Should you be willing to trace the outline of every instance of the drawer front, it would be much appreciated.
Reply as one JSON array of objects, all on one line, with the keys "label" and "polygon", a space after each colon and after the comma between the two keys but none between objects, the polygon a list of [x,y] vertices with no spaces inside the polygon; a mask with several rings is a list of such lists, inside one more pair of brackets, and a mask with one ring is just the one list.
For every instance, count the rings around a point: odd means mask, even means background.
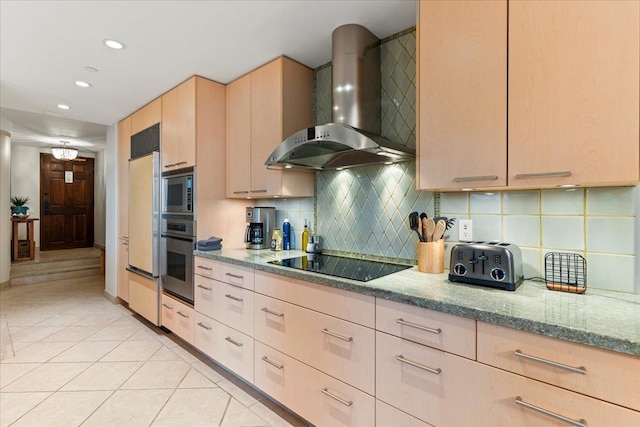
[{"label": "drawer front", "polygon": [[222,282],[252,290],[254,290],[255,283],[254,272],[252,268],[245,267],[224,263],[218,263],[217,272],[217,279]]},{"label": "drawer front", "polygon": [[158,285],[157,280],[152,280],[133,273],[129,272],[129,308],[145,318],[155,325],[161,322],[158,307]]},{"label": "drawer front", "polygon": [[376,303],[376,329],[399,337],[475,360],[476,356],[476,324],[475,320],[401,303],[377,298]]},{"label": "drawer front", "polygon": [[254,323],[253,319],[254,313],[254,292],[250,290],[216,281],[213,284],[213,309],[210,315],[212,318],[252,337],[254,336]]},{"label": "drawer front", "polygon": [[272,398],[296,413],[296,408],[293,407],[296,391],[300,381],[304,381],[303,374],[299,367],[300,363],[278,351],[256,340],[255,345],[254,385]]},{"label": "drawer front", "polygon": [[[572,390],[613,403],[640,410],[640,358],[531,333],[482,322],[478,322],[478,361],[531,378]],[[546,362],[556,363],[563,366],[556,366]]]},{"label": "drawer front", "polygon": [[194,306],[196,311],[210,316],[214,309],[214,285],[216,282],[212,279],[195,274],[194,277]]},{"label": "drawer front", "polygon": [[375,387],[375,361],[372,356],[375,351],[375,332],[371,329],[258,294],[255,294],[255,337],[264,343],[317,369],[373,395]]},{"label": "drawer front", "polygon": [[291,303],[372,328],[375,324],[375,298],[373,297],[339,289],[268,273],[256,271],[256,292]]},{"label": "drawer front", "polygon": [[392,426],[397,427],[430,427],[430,425],[379,400],[376,400],[376,427],[388,427]]},{"label": "drawer front", "polygon": [[213,326],[214,320],[196,311],[194,311],[194,318],[193,345],[199,350],[208,356],[213,358],[215,342],[214,331]]},{"label": "drawer front", "polygon": [[[477,426],[553,426],[564,427],[569,425],[568,420],[588,426],[605,426],[628,427],[640,425],[640,412],[634,411],[577,393],[488,366],[476,363],[472,387],[476,389],[476,399],[468,399],[470,406],[466,408],[472,414],[468,420]],[[455,420],[461,425],[464,420]],[[563,421],[560,417],[568,419]]]},{"label": "drawer front", "polygon": [[254,342],[253,338],[214,320],[213,324],[214,346],[212,358],[239,376],[252,383],[254,380],[253,370],[254,362]]},{"label": "drawer front", "polygon": [[215,279],[217,276],[217,270],[219,263],[213,260],[196,256],[194,259],[194,273],[198,275],[206,277]]},{"label": "drawer front", "polygon": [[162,325],[184,340],[189,343],[193,343],[194,310],[182,303],[168,296],[163,294],[161,302]]},{"label": "drawer front", "polygon": [[461,408],[457,402],[464,402],[464,394],[472,380],[461,371],[460,362],[476,363],[460,357],[383,333],[376,332],[376,397],[381,400],[425,422],[435,425],[458,425],[451,422],[456,410]]}]

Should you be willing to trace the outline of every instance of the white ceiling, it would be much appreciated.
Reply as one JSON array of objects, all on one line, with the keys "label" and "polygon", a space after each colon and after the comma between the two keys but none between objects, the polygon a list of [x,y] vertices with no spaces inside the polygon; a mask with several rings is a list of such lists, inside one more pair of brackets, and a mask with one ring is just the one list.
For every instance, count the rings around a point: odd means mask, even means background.
[{"label": "white ceiling", "polygon": [[[331,61],[331,32],[340,25],[354,23],[364,25],[380,39],[416,25],[416,0],[291,0],[139,1],[22,1],[1,0],[0,8],[0,115],[13,123],[12,142],[46,146],[67,140],[82,150],[96,151],[104,148],[106,128],[194,74],[225,84],[282,54],[314,68]],[[102,42],[109,37],[127,45],[124,50],[117,51],[107,48]],[[93,87],[84,89],[74,85],[75,80],[88,81]],[[64,111],[56,108],[59,103],[70,105],[72,110]],[[85,66],[96,67],[98,72],[85,71]]]}]

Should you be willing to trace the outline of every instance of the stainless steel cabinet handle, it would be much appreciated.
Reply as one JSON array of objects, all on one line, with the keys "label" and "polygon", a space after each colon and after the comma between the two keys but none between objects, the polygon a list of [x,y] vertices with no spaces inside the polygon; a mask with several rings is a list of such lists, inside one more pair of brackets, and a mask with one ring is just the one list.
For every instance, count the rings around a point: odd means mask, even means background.
[{"label": "stainless steel cabinet handle", "polygon": [[123,244],[122,242],[123,246],[129,246],[129,243],[128,242],[126,243],[123,242]]},{"label": "stainless steel cabinet handle", "polygon": [[453,178],[453,182],[469,182],[480,181],[495,180],[499,179],[497,175],[488,175],[484,176],[473,176],[455,177]]},{"label": "stainless steel cabinet handle", "polygon": [[353,405],[353,401],[347,401],[337,396],[330,392],[329,392],[328,388],[324,387],[326,388],[321,389],[321,392],[326,395],[335,400],[348,407],[352,406]]},{"label": "stainless steel cabinet handle", "polygon": [[235,301],[242,302],[243,302],[243,298],[236,297],[230,294],[226,294],[225,297],[231,299]]},{"label": "stainless steel cabinet handle", "polygon": [[569,171],[560,171],[556,172],[533,173],[517,174],[516,173],[515,178],[518,179],[539,178],[552,177],[568,177],[573,174]]},{"label": "stainless steel cabinet handle", "polygon": [[410,322],[405,321],[403,318],[400,318],[395,321],[399,324],[409,326],[417,329],[436,334],[439,334],[443,331],[439,328],[435,329],[424,326]]},{"label": "stainless steel cabinet handle", "polygon": [[530,355],[522,352],[519,349],[514,352],[515,356],[526,359],[531,360],[552,366],[566,370],[584,375],[586,375],[586,368],[582,366],[578,367],[574,367],[549,360]]},{"label": "stainless steel cabinet handle", "polygon": [[353,337],[348,337],[335,333],[325,328],[321,330],[322,333],[335,337],[339,339],[347,342],[351,342],[353,341]]},{"label": "stainless steel cabinet handle", "polygon": [[271,360],[266,356],[263,356],[261,359],[267,363],[275,367],[280,370],[284,368],[284,365],[279,364]]},{"label": "stainless steel cabinet handle", "polygon": [[409,365],[426,371],[433,374],[439,375],[442,371],[440,368],[431,368],[413,361],[406,358],[402,355],[398,355],[397,357],[396,355],[396,360]]},{"label": "stainless steel cabinet handle", "polygon": [[198,322],[197,325],[207,330],[212,330],[212,327],[207,326],[202,323],[203,322]]},{"label": "stainless steel cabinet handle", "polygon": [[203,286],[205,285],[199,284],[196,286],[198,287],[205,290],[210,291],[213,289],[208,287]]},{"label": "stainless steel cabinet handle", "polygon": [[163,166],[165,167],[166,168],[167,168],[175,166],[175,164],[168,164]]},{"label": "stainless steel cabinet handle", "polygon": [[128,240],[129,239],[128,236],[121,236],[121,240],[122,239]]},{"label": "stainless steel cabinet handle", "polygon": [[162,306],[168,309],[173,310],[173,307],[168,305],[164,303],[162,303]]},{"label": "stainless steel cabinet handle", "polygon": [[178,166],[180,165],[187,164],[187,161],[181,161],[176,163],[175,162],[174,166]]},{"label": "stainless steel cabinet handle", "polygon": [[535,411],[544,414],[553,418],[564,422],[571,425],[578,427],[587,427],[587,423],[585,419],[576,420],[572,419],[537,406],[523,401],[521,397],[517,396],[515,400],[515,404]]},{"label": "stainless steel cabinet handle", "polygon": [[247,194],[250,192],[248,191],[234,191],[233,194]]},{"label": "stainless steel cabinet handle", "polygon": [[212,268],[200,265],[197,266],[197,267],[204,270],[208,271],[212,271],[213,270]]},{"label": "stainless steel cabinet handle", "polygon": [[189,316],[184,314],[180,311],[177,311],[177,314],[184,318],[189,318]]},{"label": "stainless steel cabinet handle", "polygon": [[280,313],[270,310],[266,307],[264,307],[260,310],[270,314],[280,317],[284,317],[284,313]]},{"label": "stainless steel cabinet handle", "polygon": [[225,272],[225,275],[233,278],[239,279],[243,279],[244,276],[232,274],[232,273],[227,272],[226,274]]},{"label": "stainless steel cabinet handle", "polygon": [[263,190],[250,190],[251,193],[265,193],[268,191],[265,189]]},{"label": "stainless steel cabinet handle", "polygon": [[230,337],[226,337],[225,340],[229,342],[238,347],[244,346],[242,345],[244,344],[240,342],[235,340]]}]

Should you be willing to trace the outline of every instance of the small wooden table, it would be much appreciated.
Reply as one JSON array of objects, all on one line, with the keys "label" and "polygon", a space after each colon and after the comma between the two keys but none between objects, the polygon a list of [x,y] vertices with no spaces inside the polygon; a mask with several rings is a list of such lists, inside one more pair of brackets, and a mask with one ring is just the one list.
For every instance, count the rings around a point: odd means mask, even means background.
[{"label": "small wooden table", "polygon": [[[34,222],[40,219],[36,218],[22,218],[12,217],[12,261],[16,262],[21,261],[33,260],[35,256]],[[18,226],[23,223],[26,224],[26,240],[19,240],[18,235]]]}]

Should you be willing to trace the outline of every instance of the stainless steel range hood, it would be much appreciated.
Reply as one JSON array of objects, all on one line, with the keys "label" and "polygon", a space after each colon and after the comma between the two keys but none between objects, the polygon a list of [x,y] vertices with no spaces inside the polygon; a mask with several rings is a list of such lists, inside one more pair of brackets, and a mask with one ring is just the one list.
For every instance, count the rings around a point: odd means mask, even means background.
[{"label": "stainless steel range hood", "polygon": [[389,140],[380,135],[380,58],[379,39],[365,28],[356,24],[349,24],[336,28],[332,35],[332,123],[311,127],[300,131],[285,139],[267,159],[265,163],[268,167],[302,168],[324,170],[380,163],[391,163],[415,159],[415,150]]}]

